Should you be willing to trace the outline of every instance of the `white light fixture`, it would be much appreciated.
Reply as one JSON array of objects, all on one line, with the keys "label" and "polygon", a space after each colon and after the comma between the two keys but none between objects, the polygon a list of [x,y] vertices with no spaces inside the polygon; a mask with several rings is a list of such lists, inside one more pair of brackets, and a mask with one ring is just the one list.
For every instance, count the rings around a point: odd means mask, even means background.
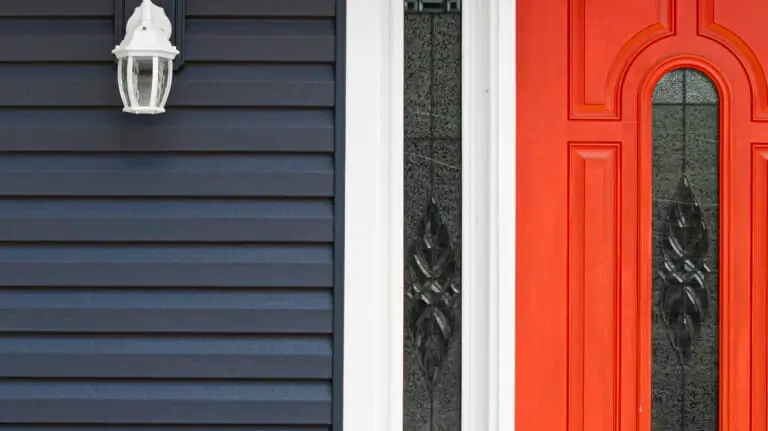
[{"label": "white light fixture", "polygon": [[125,112],[135,114],[159,114],[165,112],[164,108],[171,88],[173,69],[173,60],[180,52],[170,43],[171,31],[171,23],[164,10],[149,0],[143,0],[127,22],[125,39],[112,51],[118,60],[118,85]]}]

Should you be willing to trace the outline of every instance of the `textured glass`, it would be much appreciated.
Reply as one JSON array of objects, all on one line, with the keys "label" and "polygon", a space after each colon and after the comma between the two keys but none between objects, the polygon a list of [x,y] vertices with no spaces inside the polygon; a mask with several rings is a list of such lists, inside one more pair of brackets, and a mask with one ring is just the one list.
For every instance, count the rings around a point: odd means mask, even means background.
[{"label": "textured glass", "polygon": [[461,275],[460,271],[461,241],[461,16],[457,14],[417,14],[405,15],[405,106],[404,119],[405,145],[404,218],[405,264],[404,379],[404,431],[460,431],[461,393]]},{"label": "textured glass", "polygon": [[153,64],[153,59],[150,57],[140,57],[134,58],[132,71],[129,78],[133,80],[133,100],[137,101],[138,106],[143,107],[149,106],[152,88]]},{"label": "textured glass", "polygon": [[124,102],[130,104],[130,102],[128,99],[128,87],[127,80],[128,82],[129,73],[127,64],[128,64],[127,58],[119,59],[118,66],[120,70],[119,76],[121,81],[119,85],[119,89]]},{"label": "textured glass", "polygon": [[162,103],[165,92],[168,82],[169,60],[164,59],[160,58],[158,61],[158,81],[155,95],[156,105]]},{"label": "textured glass", "polygon": [[718,429],[718,308],[719,179],[720,111],[718,94],[711,80],[699,71],[688,69],[672,71],[660,80],[653,95],[653,273],[652,388],[652,430],[657,431],[713,431]]}]

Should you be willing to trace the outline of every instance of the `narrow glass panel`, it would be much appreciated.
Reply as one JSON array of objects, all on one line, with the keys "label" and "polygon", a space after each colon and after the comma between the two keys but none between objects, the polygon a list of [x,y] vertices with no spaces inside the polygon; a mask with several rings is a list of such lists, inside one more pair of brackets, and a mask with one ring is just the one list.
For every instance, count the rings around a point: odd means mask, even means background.
[{"label": "narrow glass panel", "polygon": [[405,92],[404,96],[405,170],[404,192],[405,246],[404,394],[403,431],[460,431],[461,391],[461,292],[461,90],[461,16],[453,5],[458,2],[448,2],[438,8],[415,7],[421,5],[434,6],[441,2],[415,2],[411,12],[405,15]]},{"label": "narrow glass panel", "polygon": [[658,83],[653,96],[653,230],[654,234],[653,267],[654,276],[653,291],[654,303],[652,341],[652,427],[654,431],[713,431],[718,429],[718,353],[719,282],[718,278],[719,210],[719,155],[720,139],[719,126],[720,110],[718,94],[711,80],[698,70],[680,69],[667,74]]},{"label": "narrow glass panel", "polygon": [[171,61],[166,59],[160,58],[158,64],[158,80],[155,97],[158,105],[162,103],[164,96],[165,96],[166,86],[168,82],[168,74],[171,67]]},{"label": "narrow glass panel", "polygon": [[132,100],[136,101],[137,106],[144,107],[149,106],[151,96],[153,69],[153,57],[134,57],[133,69],[128,78],[133,80],[132,86],[133,90]]}]

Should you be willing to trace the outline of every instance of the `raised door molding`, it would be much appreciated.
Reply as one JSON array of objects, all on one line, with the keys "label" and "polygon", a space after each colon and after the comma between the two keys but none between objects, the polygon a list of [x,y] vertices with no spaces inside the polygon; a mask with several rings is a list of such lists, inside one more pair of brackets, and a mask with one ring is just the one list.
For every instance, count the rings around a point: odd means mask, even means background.
[{"label": "raised door molding", "polygon": [[635,0],[611,3],[614,7],[587,7],[588,0],[571,0],[569,4],[569,92],[570,98],[569,115],[570,119],[621,119],[620,100],[621,82],[633,60],[648,46],[664,38],[675,34],[675,0],[653,0],[652,7],[648,7],[649,0]]}]

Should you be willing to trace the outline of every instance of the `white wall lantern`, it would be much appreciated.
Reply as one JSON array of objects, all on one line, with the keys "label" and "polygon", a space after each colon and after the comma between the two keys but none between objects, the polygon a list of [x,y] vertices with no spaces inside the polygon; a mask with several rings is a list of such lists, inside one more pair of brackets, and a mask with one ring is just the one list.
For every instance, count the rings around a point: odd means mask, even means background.
[{"label": "white wall lantern", "polygon": [[171,23],[164,10],[149,0],[143,0],[127,22],[125,38],[112,52],[118,60],[118,72],[117,81],[125,112],[135,114],[160,114],[165,112],[164,108],[170,92],[173,72],[173,59],[180,53],[170,42],[172,28]]}]

